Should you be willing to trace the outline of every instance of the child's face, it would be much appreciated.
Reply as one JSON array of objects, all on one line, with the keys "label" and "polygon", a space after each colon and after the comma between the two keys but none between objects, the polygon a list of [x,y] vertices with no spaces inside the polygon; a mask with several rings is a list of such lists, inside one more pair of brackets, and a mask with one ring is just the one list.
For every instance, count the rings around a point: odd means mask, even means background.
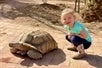
[{"label": "child's face", "polygon": [[74,15],[70,14],[65,14],[63,17],[63,23],[67,25],[72,24],[74,23],[75,19]]}]

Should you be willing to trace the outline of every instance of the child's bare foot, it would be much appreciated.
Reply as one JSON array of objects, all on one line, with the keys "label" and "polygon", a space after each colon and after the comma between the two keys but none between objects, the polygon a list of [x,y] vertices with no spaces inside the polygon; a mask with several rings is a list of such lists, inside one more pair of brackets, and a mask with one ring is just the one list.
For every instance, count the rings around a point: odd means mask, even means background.
[{"label": "child's bare foot", "polygon": [[78,52],[78,50],[74,47],[70,47],[72,48],[67,48],[68,50]]}]

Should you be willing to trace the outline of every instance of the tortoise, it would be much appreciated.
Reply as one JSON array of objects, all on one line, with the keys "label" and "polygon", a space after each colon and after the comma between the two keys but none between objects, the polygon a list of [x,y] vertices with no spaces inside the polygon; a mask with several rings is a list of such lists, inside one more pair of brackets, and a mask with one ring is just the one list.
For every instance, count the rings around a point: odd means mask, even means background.
[{"label": "tortoise", "polygon": [[57,43],[54,39],[48,32],[39,30],[35,30],[37,31],[32,31],[28,33],[24,33],[17,42],[10,42],[9,45],[11,53],[15,53],[18,54],[23,55],[27,54],[30,58],[35,59],[41,59],[45,53],[47,53],[53,50],[58,49],[58,47]]}]

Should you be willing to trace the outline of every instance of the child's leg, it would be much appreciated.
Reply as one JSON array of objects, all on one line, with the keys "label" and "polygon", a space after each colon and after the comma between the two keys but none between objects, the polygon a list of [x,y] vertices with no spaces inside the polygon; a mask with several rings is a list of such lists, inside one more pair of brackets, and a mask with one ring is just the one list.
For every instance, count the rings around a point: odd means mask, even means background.
[{"label": "child's leg", "polygon": [[[69,50],[77,52],[76,46],[72,46],[74,47],[66,48]],[[67,41],[68,41],[73,44],[69,38],[68,40],[68,35],[65,36],[67,37],[65,37]]]},{"label": "child's leg", "polygon": [[75,47],[82,45],[80,44],[83,44],[84,49],[86,49],[90,47],[91,43],[92,42],[89,42],[86,40],[77,36],[72,36],[70,40],[71,42],[71,44],[72,42]]},{"label": "child's leg", "polygon": [[77,45],[77,49],[79,53],[79,54],[74,56],[73,59],[80,59],[86,56],[87,54],[85,52],[83,44],[82,44],[78,46]]},{"label": "child's leg", "polygon": [[77,45],[77,49],[80,54],[84,54],[85,52],[83,44],[82,44],[78,46]]},{"label": "child's leg", "polygon": [[88,42],[84,39],[81,38],[77,36],[72,36],[71,40],[70,38],[71,44],[72,42],[78,51],[80,53],[76,56],[72,58],[77,59],[83,58],[86,54],[84,49],[86,49],[90,46],[90,42]]}]

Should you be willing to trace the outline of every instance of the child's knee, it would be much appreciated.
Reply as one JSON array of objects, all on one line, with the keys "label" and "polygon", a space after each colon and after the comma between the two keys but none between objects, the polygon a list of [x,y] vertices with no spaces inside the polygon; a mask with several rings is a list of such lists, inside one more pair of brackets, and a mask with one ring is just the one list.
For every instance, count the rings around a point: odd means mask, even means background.
[{"label": "child's knee", "polygon": [[66,34],[65,39],[70,42],[72,41],[68,38],[68,35],[67,36]]}]

